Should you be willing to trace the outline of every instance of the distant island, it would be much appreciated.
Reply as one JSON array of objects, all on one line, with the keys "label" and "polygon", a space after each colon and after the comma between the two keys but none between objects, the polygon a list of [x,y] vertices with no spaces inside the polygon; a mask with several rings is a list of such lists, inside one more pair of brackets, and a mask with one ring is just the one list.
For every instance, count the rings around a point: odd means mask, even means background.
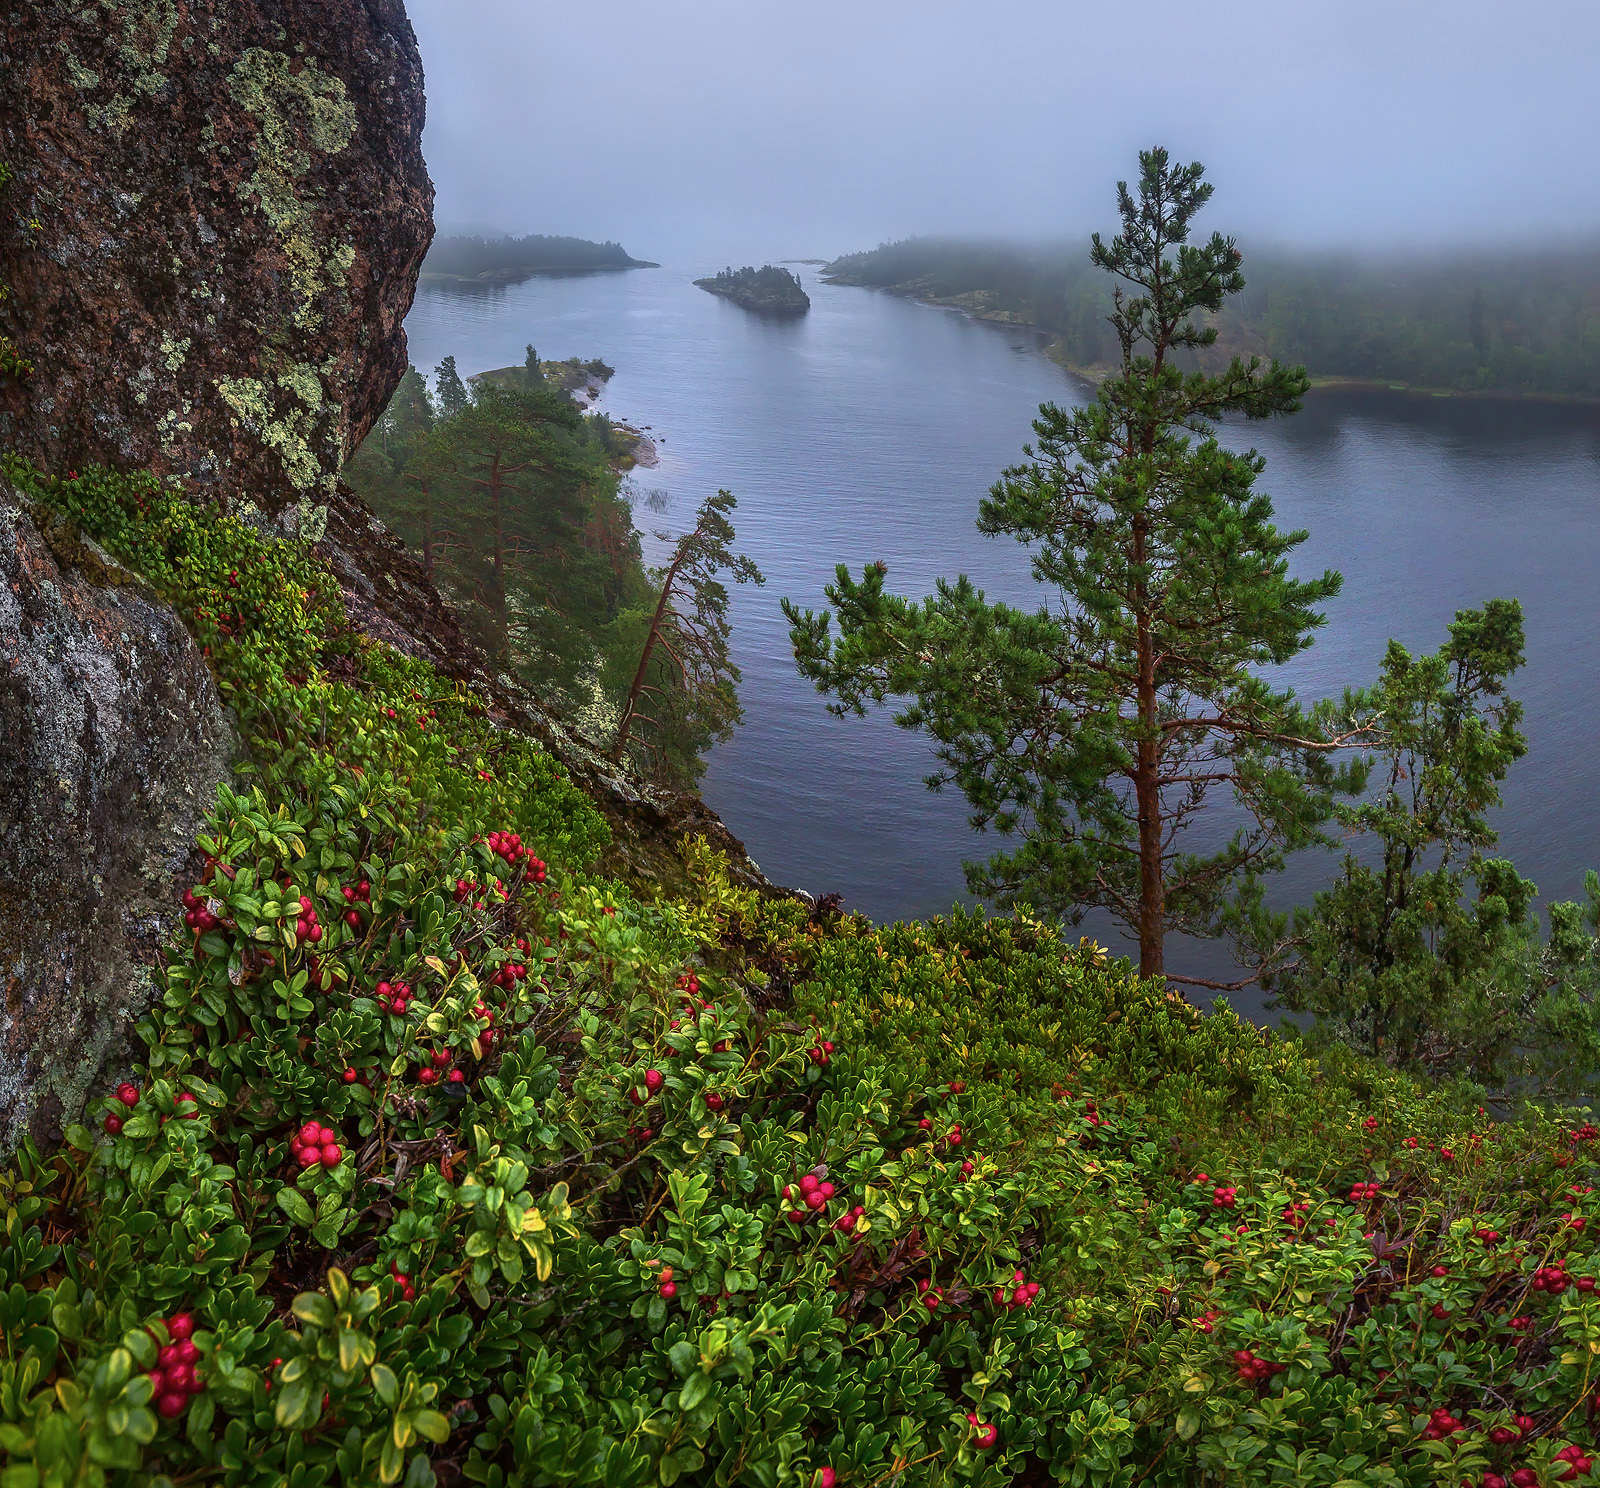
[{"label": "distant island", "polygon": [[[1507,247],[1381,255],[1246,248],[1243,269],[1248,287],[1214,318],[1219,340],[1206,351],[1181,353],[1180,364],[1218,370],[1233,356],[1263,355],[1304,366],[1315,385],[1361,385],[1426,392],[1473,393],[1600,401],[1600,248]],[[992,240],[925,237],[894,242],[833,260],[821,273],[827,283],[875,288],[1000,324],[1033,327],[1052,337],[1049,354],[1066,367],[1096,381],[1119,360],[1110,293],[1082,243],[1026,244]]]},{"label": "distant island", "polygon": [[748,266],[737,270],[726,268],[714,277],[694,280],[695,285],[709,292],[729,299],[747,309],[767,314],[800,315],[809,311],[810,302],[797,276],[787,269],[769,264],[759,269]]},{"label": "distant island", "polygon": [[615,241],[600,243],[573,237],[532,235],[489,238],[474,235],[436,238],[423,263],[422,276],[427,279],[485,284],[511,284],[536,275],[559,275],[660,267],[654,262],[634,259]]}]

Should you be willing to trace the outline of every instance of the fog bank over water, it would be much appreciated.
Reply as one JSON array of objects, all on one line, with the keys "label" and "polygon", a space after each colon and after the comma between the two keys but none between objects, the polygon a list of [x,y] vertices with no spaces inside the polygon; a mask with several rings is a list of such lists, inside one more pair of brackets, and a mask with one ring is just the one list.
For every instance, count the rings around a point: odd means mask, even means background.
[{"label": "fog bank over water", "polygon": [[1301,5],[1235,0],[1204,8],[1168,0],[1113,6],[1031,0],[984,8],[948,0],[825,0],[782,6],[714,0],[617,0],[603,9],[514,0],[408,0],[428,74],[427,154],[442,220],[488,221],[510,229],[617,238],[644,258],[727,260],[836,254],[918,231],[1056,236],[1109,225],[1112,182],[1129,174],[1137,148],[1157,142],[1205,163],[1220,192],[1206,226],[1291,245],[1572,239],[1600,228],[1600,95],[1592,76],[1600,45],[1600,8],[1585,0],[1536,0],[1513,8],[1491,0],[1341,0]]}]

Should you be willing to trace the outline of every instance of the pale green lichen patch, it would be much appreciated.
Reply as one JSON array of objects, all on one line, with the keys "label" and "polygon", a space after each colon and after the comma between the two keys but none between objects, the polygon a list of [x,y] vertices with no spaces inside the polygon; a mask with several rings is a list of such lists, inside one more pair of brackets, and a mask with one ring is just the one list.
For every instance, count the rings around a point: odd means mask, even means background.
[{"label": "pale green lichen patch", "polygon": [[137,92],[153,97],[167,85],[167,78],[160,68],[167,60],[179,23],[179,14],[175,0],[148,0],[131,4],[126,0],[101,0],[102,7],[114,16],[120,11],[122,38],[118,50],[131,84]]},{"label": "pale green lichen patch", "polygon": [[57,42],[57,47],[64,60],[64,68],[68,80],[79,92],[87,92],[99,87],[101,80],[99,73],[85,66],[72,54],[67,40],[63,37]]},{"label": "pale green lichen patch", "polygon": [[191,345],[191,338],[185,337],[176,341],[164,334],[161,344],[161,353],[169,371],[177,371],[183,364]]},{"label": "pale green lichen patch", "polygon": [[293,363],[275,378],[276,387],[293,395],[304,406],[279,414],[273,385],[256,378],[218,379],[216,387],[243,427],[277,455],[292,486],[302,494],[320,488],[332,491],[337,478],[317,454],[316,443],[320,433],[319,423],[331,422],[339,407],[324,402],[322,385],[313,368]]},{"label": "pale green lichen patch", "polygon": [[259,128],[254,171],[241,187],[242,195],[255,199],[284,246],[297,305],[294,324],[304,330],[316,325],[316,299],[329,281],[341,288],[355,255],[350,245],[319,242],[314,213],[321,197],[303,184],[317,158],[340,154],[355,136],[356,114],[342,80],[319,69],[313,61],[302,61],[262,48],[250,48],[230,72],[229,89],[234,101],[256,119]]}]

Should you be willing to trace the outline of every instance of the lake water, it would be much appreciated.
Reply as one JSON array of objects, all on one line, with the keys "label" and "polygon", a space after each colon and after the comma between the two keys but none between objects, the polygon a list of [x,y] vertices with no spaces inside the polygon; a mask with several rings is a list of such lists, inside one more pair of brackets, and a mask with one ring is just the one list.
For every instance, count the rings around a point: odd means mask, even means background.
[{"label": "lake water", "polygon": [[[1023,550],[975,531],[976,503],[1004,466],[1017,460],[1039,402],[1078,402],[1087,389],[1042,355],[1037,337],[867,290],[830,286],[800,266],[813,310],[799,321],[761,320],[689,283],[716,266],[690,265],[579,278],[543,279],[468,295],[424,287],[407,322],[413,362],[425,371],[453,353],[463,374],[522,361],[529,340],[544,358],[600,357],[618,369],[600,406],[619,418],[653,428],[663,460],[638,481],[667,495],[662,515],[639,507],[640,527],[677,531],[703,496],[723,486],[737,495],[738,546],[760,564],[768,585],[736,591],[733,619],[746,723],[712,758],[703,793],[770,877],[886,919],[933,916],[964,898],[960,859],[989,855],[996,843],[969,830],[959,794],[932,795],[920,783],[932,764],[927,743],[880,716],[837,721],[794,669],[778,597],[816,606],[837,562],[886,561],[895,591],[921,596],[938,576],[967,572],[994,597],[1035,604]],[[1259,486],[1274,497],[1280,526],[1310,529],[1295,563],[1301,573],[1341,569],[1346,583],[1314,648],[1283,673],[1308,698],[1371,681],[1391,635],[1415,650],[1438,647],[1454,610],[1503,594],[1524,602],[1529,661],[1517,680],[1532,751],[1511,773],[1498,821],[1502,849],[1549,899],[1581,897],[1583,869],[1600,865],[1600,409],[1319,389],[1295,418],[1228,430],[1229,442],[1254,443],[1269,461]],[[1319,853],[1296,860],[1272,897],[1302,903],[1333,874],[1336,859]],[[1171,947],[1170,969],[1225,980],[1230,962],[1219,946]],[[1110,920],[1092,918],[1083,926],[1119,955],[1129,949]],[[1230,999],[1241,1012],[1259,1014],[1260,1002],[1247,992]]]}]

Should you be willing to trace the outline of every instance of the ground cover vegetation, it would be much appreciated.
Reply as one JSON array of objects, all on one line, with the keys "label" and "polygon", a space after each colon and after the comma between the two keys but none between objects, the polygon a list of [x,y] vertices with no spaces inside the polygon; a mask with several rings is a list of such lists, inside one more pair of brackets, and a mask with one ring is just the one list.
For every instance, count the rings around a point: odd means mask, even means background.
[{"label": "ground cover vegetation", "polygon": [[[1191,243],[1191,221],[1212,194],[1198,166],[1177,167],[1159,150],[1143,153],[1137,190],[1119,185],[1120,232],[1108,244],[1095,234],[1089,259],[1116,281],[1108,296],[1119,363],[1084,407],[1042,406],[1025,462],[1006,470],[978,509],[979,532],[1023,542],[1046,601],[1033,611],[991,602],[962,575],[919,603],[888,593],[883,563],[868,564],[857,581],[842,564],[820,613],[784,601],[799,669],[842,716],[897,701],[896,722],[931,736],[939,766],[927,784],[962,791],[975,829],[996,831],[1007,847],[965,867],[972,892],[1075,923],[1090,906],[1108,910],[1138,943],[1140,974],[1227,991],[1262,982],[1291,1010],[1312,1015],[1316,1041],[1343,1040],[1402,1069],[1516,1093],[1591,1094],[1599,1067],[1600,880],[1591,876],[1588,905],[1554,904],[1546,942],[1532,910],[1537,888],[1489,851],[1496,839],[1487,819],[1509,767],[1527,751],[1508,681],[1524,659],[1521,607],[1505,599],[1457,614],[1441,651],[1418,659],[1391,643],[1377,685],[1311,706],[1270,682],[1270,671],[1310,645],[1341,576],[1290,578],[1289,558],[1307,534],[1276,529],[1271,499],[1255,488],[1266,462],[1218,442],[1216,420],[1292,415],[1309,385],[1303,369],[1235,355],[1212,371],[1192,363],[1218,346],[1218,313],[1245,290],[1241,252],[1230,237]],[[1264,884],[1291,852],[1354,841],[1336,886],[1294,914],[1268,909]],[[1245,969],[1234,983],[1188,977],[1164,961],[1170,932],[1230,939]],[[1192,829],[1225,791],[1241,824],[1222,845],[1196,851]]]},{"label": "ground cover vegetation", "polygon": [[220,791],[135,1064],[55,1154],[24,1146],[0,1180],[7,1243],[0,1253],[0,1442],[7,1485],[106,1483],[866,1484],[1541,1483],[1581,1480],[1595,1454],[1594,1128],[1537,1114],[1499,1126],[1350,1053],[1323,1061],[1224,1012],[1208,1016],[1028,915],[971,915],[890,929],[732,886],[714,854],[688,844],[693,892],[670,902],[588,870],[607,829],[547,756],[489,723],[472,695],[346,628],[333,578],[309,552],[140,479],[93,470],[60,482],[15,470],[28,495],[94,536],[183,611],[208,653],[249,748],[237,786]]},{"label": "ground cover vegetation", "polygon": [[623,472],[638,437],[617,428],[605,414],[582,412],[572,393],[612,375],[603,361],[543,362],[530,344],[524,364],[463,380],[452,356],[441,361],[433,388],[411,368],[376,426],[344,470],[347,481],[407,541],[485,651],[645,779],[690,788],[701,778],[706,750],[738,722],[738,670],[728,655],[727,594],[719,575],[760,583],[754,564],[732,552],[731,494],[710,496],[661,571],[646,567]]},{"label": "ground cover vegetation", "polygon": [[[1218,348],[1194,360],[1215,369],[1217,357],[1256,353],[1304,365],[1314,379],[1368,381],[1423,389],[1600,398],[1600,252],[1536,250],[1401,256],[1317,254],[1260,248],[1250,251],[1250,284],[1217,314]],[[840,282],[887,288],[960,306],[978,314],[1037,326],[1059,339],[1059,354],[1068,365],[1099,375],[1117,365],[1117,342],[1107,323],[1109,292],[1076,245],[1030,247],[993,241],[917,238],[836,259],[825,272]]]}]

